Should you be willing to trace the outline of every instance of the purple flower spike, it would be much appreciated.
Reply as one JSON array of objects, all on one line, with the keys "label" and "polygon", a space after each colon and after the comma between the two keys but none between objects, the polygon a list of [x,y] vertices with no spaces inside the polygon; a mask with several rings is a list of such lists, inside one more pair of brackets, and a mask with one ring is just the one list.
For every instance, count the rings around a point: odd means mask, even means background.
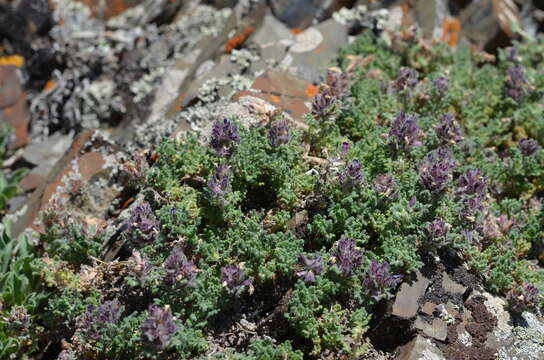
[{"label": "purple flower spike", "polygon": [[314,97],[312,104],[312,114],[316,119],[326,120],[335,115],[338,109],[338,99],[327,92],[319,93]]},{"label": "purple flower spike", "polygon": [[397,194],[397,186],[396,179],[392,175],[384,174],[380,174],[375,178],[374,185],[375,190],[381,197],[389,199],[394,199]]},{"label": "purple flower spike", "polygon": [[30,324],[30,316],[27,311],[25,307],[21,306],[14,306],[11,310],[10,314],[6,322],[9,331],[15,334],[22,335],[28,332]]},{"label": "purple flower spike", "polygon": [[210,145],[215,151],[217,156],[222,157],[228,157],[235,151],[236,147],[240,142],[240,138],[237,126],[234,122],[228,119],[224,119],[222,122],[218,121],[214,124],[211,135],[211,140]]},{"label": "purple flower spike", "polygon": [[359,184],[363,181],[363,176],[361,163],[357,160],[353,160],[346,166],[345,166],[343,170],[337,173],[337,178],[340,184],[346,187],[354,187]]},{"label": "purple flower spike", "polygon": [[461,212],[462,217],[471,222],[477,222],[483,215],[486,208],[485,203],[483,197],[478,196],[476,197],[467,198],[463,200],[463,208]]},{"label": "purple flower spike", "polygon": [[175,320],[168,305],[162,308],[155,305],[151,305],[148,310],[149,314],[148,318],[141,324],[142,337],[142,341],[147,345],[162,349],[167,347],[172,337],[176,333],[177,328],[175,324]]},{"label": "purple flower spike", "polygon": [[180,247],[175,247],[165,261],[163,265],[165,272],[164,282],[168,285],[171,286],[178,284],[186,286],[192,286],[198,270],[193,262],[189,261]]},{"label": "purple flower spike", "polygon": [[459,142],[463,139],[460,129],[455,122],[455,116],[451,113],[447,113],[440,117],[439,122],[435,128],[435,131],[439,139],[443,141],[444,143],[455,144]]},{"label": "purple flower spike", "polygon": [[221,281],[224,286],[229,289],[237,291],[239,289],[243,287],[248,287],[252,292],[252,281],[246,278],[245,273],[241,267],[237,265],[227,265],[221,269]]},{"label": "purple flower spike", "polygon": [[340,157],[343,159],[345,159],[350,149],[350,143],[348,142],[344,142],[341,144],[340,151]]},{"label": "purple flower spike", "polygon": [[315,276],[321,273],[323,269],[323,262],[321,257],[319,256],[313,259],[311,259],[303,255],[301,255],[298,260],[301,270],[296,273],[297,277],[301,279],[307,283],[311,283],[315,282]]},{"label": "purple flower spike", "polygon": [[231,176],[230,167],[226,165],[221,165],[216,168],[215,174],[209,179],[208,183],[208,187],[210,191],[214,196],[219,197],[223,197],[230,192],[231,188]]},{"label": "purple flower spike", "polygon": [[389,134],[390,139],[394,142],[397,147],[407,150],[413,147],[422,145],[422,142],[420,140],[422,134],[418,126],[415,115],[407,115],[402,111],[397,118],[393,122],[390,129]]},{"label": "purple flower spike", "polygon": [[139,251],[135,250],[132,254],[131,258],[129,258],[128,263],[128,274],[141,281],[144,281],[152,270],[152,266],[146,258],[141,256]]},{"label": "purple flower spike", "polygon": [[434,80],[433,84],[435,88],[440,95],[444,95],[447,91],[449,87],[449,82],[447,78],[442,76]]},{"label": "purple flower spike", "polygon": [[135,207],[132,211],[128,226],[128,230],[136,241],[142,243],[154,241],[159,230],[159,223],[154,214],[149,203],[143,202]]},{"label": "purple flower spike", "polygon": [[420,175],[420,181],[424,187],[428,189],[433,195],[438,195],[444,192],[452,178],[452,171],[455,167],[456,163],[450,150],[448,149],[441,148],[426,155],[426,156],[420,165],[419,171]]},{"label": "purple flower spike", "polygon": [[273,147],[279,147],[277,146],[288,144],[291,138],[291,133],[286,121],[282,120],[273,122],[271,126],[268,135],[270,142]]},{"label": "purple flower spike", "polygon": [[467,171],[459,177],[457,193],[464,195],[470,195],[485,196],[487,189],[487,182],[480,169],[472,169]]},{"label": "purple flower spike", "polygon": [[76,360],[74,353],[70,350],[62,350],[60,354],[58,355],[57,360]]},{"label": "purple flower spike", "polygon": [[97,339],[99,335],[99,330],[110,324],[116,324],[120,319],[124,308],[118,300],[114,298],[114,300],[105,302],[97,307],[93,305],[88,305],[86,311],[78,318],[78,329],[87,337],[93,339]]},{"label": "purple flower spike", "polygon": [[514,100],[519,101],[523,99],[527,94],[527,87],[528,81],[524,70],[522,66],[518,64],[512,67],[507,70],[506,83],[506,94]]},{"label": "purple flower spike", "polygon": [[390,266],[388,262],[380,263],[372,261],[364,276],[363,284],[366,294],[370,296],[377,301],[391,296],[389,290],[397,286],[403,276],[399,275],[393,275],[390,271]]},{"label": "purple flower spike", "polygon": [[518,285],[510,290],[510,291],[507,295],[507,299],[509,303],[510,307],[513,312],[520,313],[527,310],[535,310],[539,307],[541,299],[540,291],[537,287],[532,284],[527,283],[523,285]]},{"label": "purple flower spike", "polygon": [[339,241],[335,251],[333,253],[334,259],[336,266],[340,272],[344,276],[350,276],[357,268],[361,266],[362,262],[362,251],[357,248],[355,244],[355,240],[348,238],[344,238]]},{"label": "purple flower spike", "polygon": [[451,225],[446,222],[443,219],[439,218],[434,221],[426,225],[426,230],[429,236],[432,240],[446,237],[448,233],[451,226]]},{"label": "purple flower spike", "polygon": [[418,77],[419,73],[414,69],[406,67],[400,68],[398,79],[394,83],[395,88],[400,91],[408,89],[414,89],[418,82]]},{"label": "purple flower spike", "polygon": [[540,146],[538,142],[536,140],[530,139],[521,139],[519,142],[519,148],[523,156],[528,157],[534,154],[538,151],[540,150]]},{"label": "purple flower spike", "polygon": [[333,97],[337,98],[341,98],[345,97],[349,95],[349,79],[347,74],[338,70],[330,69],[327,71],[326,86],[325,91]]}]

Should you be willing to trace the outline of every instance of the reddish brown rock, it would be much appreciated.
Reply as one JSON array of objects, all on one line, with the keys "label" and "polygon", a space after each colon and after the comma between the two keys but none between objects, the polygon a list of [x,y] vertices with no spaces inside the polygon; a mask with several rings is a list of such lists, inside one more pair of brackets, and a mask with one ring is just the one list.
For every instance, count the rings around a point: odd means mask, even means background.
[{"label": "reddish brown rock", "polygon": [[10,125],[14,129],[15,135],[15,141],[9,147],[16,148],[26,145],[31,140],[28,134],[29,116],[28,107],[26,99],[26,95],[23,91],[20,79],[17,73],[17,68],[13,66],[0,66],[0,123],[5,123]]},{"label": "reddish brown rock", "polygon": [[314,85],[304,80],[286,73],[268,71],[254,81],[250,90],[238,92],[233,98],[235,101],[244,96],[253,96],[264,100],[275,106],[280,108],[295,120],[300,122],[304,122],[304,116],[311,111],[308,105],[312,100],[311,96]]},{"label": "reddish brown rock", "polygon": [[[42,225],[36,221],[39,217],[40,212],[51,206],[53,202],[60,204],[63,210],[73,215],[77,214],[82,218],[92,220],[90,225],[94,224],[97,218],[104,219],[112,202],[119,195],[119,187],[110,185],[116,181],[115,172],[111,169],[116,166],[115,159],[122,154],[120,149],[104,140],[100,136],[95,130],[89,130],[76,137],[69,150],[55,165],[47,177],[36,189],[28,199],[26,203],[26,210],[14,225],[14,233],[17,234],[29,227],[37,231],[44,231]],[[104,181],[108,183],[108,186],[104,186]]]},{"label": "reddish brown rock", "polygon": [[28,192],[33,190],[40,186],[45,180],[45,178],[39,175],[33,173],[29,173],[24,177],[20,183],[20,187],[21,187],[23,191]]},{"label": "reddish brown rock", "polygon": [[404,282],[396,296],[395,300],[393,304],[392,315],[402,319],[411,319],[415,317],[419,307],[418,301],[425,293],[430,282],[430,281],[419,272],[417,272],[417,280],[411,283]]}]

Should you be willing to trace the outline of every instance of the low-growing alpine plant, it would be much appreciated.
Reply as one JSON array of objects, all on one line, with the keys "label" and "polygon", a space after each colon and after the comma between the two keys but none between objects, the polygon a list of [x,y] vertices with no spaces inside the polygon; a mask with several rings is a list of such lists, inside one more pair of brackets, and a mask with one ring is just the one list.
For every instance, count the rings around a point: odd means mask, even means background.
[{"label": "low-growing alpine plant", "polygon": [[[261,359],[318,359],[323,354],[343,360],[363,355],[367,344],[365,334],[373,317],[394,297],[401,281],[408,279],[430,259],[447,251],[464,261],[487,290],[506,297],[512,312],[541,309],[544,275],[536,263],[543,264],[544,213],[542,203],[544,180],[544,109],[542,105],[544,61],[539,60],[544,47],[543,39],[516,44],[516,51],[502,50],[495,62],[468,47],[452,50],[443,45],[424,46],[412,36],[404,41],[393,37],[391,46],[367,32],[343,51],[339,69],[330,69],[313,100],[304,128],[278,115],[265,124],[249,126],[237,118],[215,118],[210,134],[188,134],[181,140],[165,139],[156,150],[157,158],[139,182],[146,200],[132,207],[123,228],[124,244],[116,261],[100,261],[101,233],[82,228],[76,223],[57,222],[42,238],[42,257],[33,260],[45,300],[40,313],[20,298],[1,309],[3,318],[14,318],[12,327],[1,325],[0,336],[16,336],[14,355],[21,349],[40,350],[27,344],[24,332],[63,339],[58,347],[60,359],[149,359],[206,358]],[[368,63],[351,63],[370,55]],[[233,339],[242,328],[247,336]]]}]

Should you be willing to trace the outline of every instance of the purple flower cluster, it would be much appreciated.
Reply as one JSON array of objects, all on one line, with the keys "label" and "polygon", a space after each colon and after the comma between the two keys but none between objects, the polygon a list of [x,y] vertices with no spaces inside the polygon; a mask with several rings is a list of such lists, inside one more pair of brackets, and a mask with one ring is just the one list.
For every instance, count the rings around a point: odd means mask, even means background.
[{"label": "purple flower cluster", "polygon": [[128,224],[128,230],[133,238],[137,242],[143,243],[153,241],[155,240],[159,230],[159,223],[154,214],[150,204],[146,202],[137,205],[132,211]]},{"label": "purple flower cluster", "polygon": [[485,210],[486,212],[486,207],[484,198],[480,196],[474,197],[467,197],[462,200],[463,207],[461,211],[461,216],[467,220],[473,223],[479,221],[483,217]]},{"label": "purple flower cluster", "polygon": [[343,276],[349,276],[354,273],[355,270],[361,266],[362,262],[362,251],[356,247],[355,240],[348,238],[344,238],[339,240],[336,248],[333,253],[335,265]]},{"label": "purple flower cluster", "polygon": [[424,187],[430,191],[434,195],[438,195],[444,192],[452,178],[452,170],[456,167],[456,163],[450,150],[445,148],[441,148],[426,155],[426,156],[421,163],[419,169],[420,181]]},{"label": "purple flower cluster", "polygon": [[519,101],[523,99],[526,95],[528,90],[527,86],[528,82],[525,72],[522,66],[518,64],[512,67],[507,70],[506,83],[506,94],[514,100]]},{"label": "purple flower cluster", "polygon": [[446,113],[440,117],[439,122],[434,128],[437,135],[440,140],[445,143],[451,144],[455,144],[459,142],[463,139],[460,129],[455,122],[455,116],[451,113]]},{"label": "purple flower cluster", "polygon": [[395,144],[399,148],[407,150],[413,147],[422,145],[422,142],[420,140],[422,134],[417,123],[415,114],[407,115],[402,111],[397,118],[393,122],[390,129],[389,133],[389,137]]},{"label": "purple flower cluster", "polygon": [[530,139],[521,139],[519,142],[519,148],[523,156],[527,157],[531,156],[540,150],[540,146],[538,142],[536,140]]},{"label": "purple flower cluster", "polygon": [[216,121],[212,129],[210,145],[215,151],[217,156],[222,157],[227,157],[231,155],[235,150],[237,146],[240,142],[240,138],[238,129],[235,123],[230,120],[225,118],[223,121]]},{"label": "purple flower cluster", "polygon": [[87,337],[95,339],[99,336],[98,331],[109,324],[116,324],[120,319],[124,308],[118,300],[114,299],[115,300],[107,301],[97,307],[93,305],[88,305],[86,311],[78,320],[78,327]]},{"label": "purple flower cluster", "polygon": [[214,197],[223,197],[230,192],[231,188],[231,174],[230,167],[226,165],[221,165],[216,168],[215,174],[209,179],[208,184],[208,188]]},{"label": "purple flower cluster", "polygon": [[286,121],[282,120],[279,120],[272,123],[268,134],[269,140],[271,145],[275,148],[281,145],[288,144],[291,138],[291,133]]},{"label": "purple flower cluster", "polygon": [[141,337],[144,344],[162,349],[167,347],[172,337],[176,333],[177,329],[175,323],[175,319],[172,314],[169,306],[161,307],[155,305],[151,305],[148,310],[149,314],[147,319],[141,325],[142,336]]},{"label": "purple flower cluster", "polygon": [[27,311],[25,307],[21,306],[14,306],[11,310],[9,317],[5,320],[9,331],[15,334],[21,335],[27,333],[30,325],[30,316]]},{"label": "purple flower cluster", "polygon": [[350,188],[360,184],[363,180],[363,176],[361,163],[357,160],[353,160],[348,164],[340,171],[336,175],[339,183],[346,187]]},{"label": "purple flower cluster", "polygon": [[221,281],[222,285],[231,290],[237,291],[243,287],[247,287],[252,288],[252,281],[247,278],[244,271],[240,266],[236,265],[227,265],[221,269]]},{"label": "purple flower cluster", "polygon": [[327,76],[326,83],[320,87],[320,91],[314,98],[312,105],[312,114],[315,118],[325,120],[336,114],[340,106],[340,101],[349,94],[349,80],[347,74],[340,72],[342,71],[329,69]]},{"label": "purple flower cluster", "polygon": [[139,251],[135,250],[132,255],[128,260],[128,264],[127,266],[129,275],[139,280],[140,281],[144,281],[152,270],[152,266],[150,262],[146,258],[141,255]]},{"label": "purple flower cluster", "polygon": [[315,282],[315,276],[323,271],[323,263],[322,259],[319,255],[313,259],[307,257],[303,255],[300,255],[298,261],[300,268],[300,270],[296,272],[297,277],[301,279],[307,283],[311,283]]},{"label": "purple flower cluster", "polygon": [[66,350],[64,350],[61,351],[57,358],[57,360],[76,360],[76,358],[73,352],[73,351],[64,349]]},{"label": "purple flower cluster", "polygon": [[198,271],[194,263],[188,260],[181,248],[177,247],[172,250],[172,251],[163,264],[165,271],[164,281],[167,285],[172,286],[176,284],[188,286],[192,285]]},{"label": "purple flower cluster", "polygon": [[520,313],[527,310],[537,310],[540,304],[541,298],[540,292],[538,288],[532,284],[527,283],[522,285],[518,285],[510,290],[507,295],[507,299],[509,303],[510,308],[513,312]]},{"label": "purple flower cluster", "polygon": [[513,221],[510,220],[507,215],[503,214],[498,217],[491,214],[486,217],[486,218],[483,224],[483,235],[488,239],[495,239],[508,234],[513,225]]},{"label": "purple flower cluster", "polygon": [[472,169],[467,171],[459,177],[458,182],[457,194],[468,195],[485,196],[487,189],[487,180],[483,175],[481,169]]},{"label": "purple flower cluster", "polygon": [[380,174],[375,177],[374,183],[374,189],[381,197],[389,199],[394,199],[397,195],[397,184],[396,180],[392,175],[386,174]]},{"label": "purple flower cluster", "polygon": [[446,93],[449,87],[449,82],[447,78],[442,76],[435,79],[433,83],[434,87],[438,93],[438,94],[443,95]]},{"label": "purple flower cluster", "polygon": [[406,67],[402,67],[399,72],[399,76],[395,81],[393,85],[398,91],[408,90],[414,89],[418,83],[418,79],[419,73],[414,69]]},{"label": "purple flower cluster", "polygon": [[426,226],[426,230],[428,235],[431,240],[440,239],[442,239],[446,237],[448,233],[451,226],[451,225],[447,223],[447,222],[440,218],[439,218],[428,224]]},{"label": "purple flower cluster", "polygon": [[390,297],[389,290],[397,286],[403,276],[391,274],[390,270],[390,266],[388,262],[379,263],[375,261],[372,261],[364,276],[363,285],[367,294],[377,301],[382,300],[380,299]]}]

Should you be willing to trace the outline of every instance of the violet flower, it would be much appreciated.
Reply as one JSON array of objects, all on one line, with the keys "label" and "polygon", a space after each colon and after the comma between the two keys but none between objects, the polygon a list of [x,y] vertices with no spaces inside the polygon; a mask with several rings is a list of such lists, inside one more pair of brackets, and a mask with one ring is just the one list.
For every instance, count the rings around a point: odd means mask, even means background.
[{"label": "violet flower", "polygon": [[408,90],[414,89],[418,82],[418,77],[419,73],[414,69],[406,67],[402,67],[399,72],[399,76],[393,85],[398,91]]},{"label": "violet flower", "polygon": [[216,197],[221,198],[231,191],[231,175],[230,166],[225,165],[221,165],[216,167],[215,174],[209,179],[208,184],[208,188],[213,196]]},{"label": "violet flower", "polygon": [[301,269],[296,272],[297,277],[301,279],[307,283],[313,283],[316,279],[316,275],[320,274],[323,270],[323,263],[322,259],[319,255],[313,259],[307,257],[303,255],[300,255],[298,261],[298,263]]},{"label": "violet flower", "polygon": [[230,120],[225,118],[222,122],[218,120],[214,125],[212,129],[210,145],[215,151],[217,156],[222,157],[227,157],[231,155],[235,150],[237,146],[240,142],[240,138],[238,129],[235,123]]},{"label": "violet flower", "polygon": [[227,265],[221,269],[221,281],[222,285],[231,290],[237,291],[243,287],[247,287],[252,289],[252,281],[246,278],[245,273],[241,267],[237,265]]},{"label": "violet flower", "polygon": [[326,87],[324,91],[333,97],[340,99],[349,95],[350,87],[349,89],[350,82],[347,74],[341,71],[337,70],[329,69],[327,72],[326,83]]},{"label": "violet flower", "polygon": [[146,258],[141,256],[140,251],[134,250],[131,257],[128,260],[128,264],[127,266],[129,275],[139,280],[140,281],[144,281],[147,277],[151,271],[153,267],[150,262]]},{"label": "violet flower", "polygon": [[272,123],[268,134],[269,140],[271,145],[275,148],[281,145],[288,144],[291,138],[291,133],[286,121],[280,120]]},{"label": "violet flower", "polygon": [[402,111],[397,118],[393,122],[390,129],[389,133],[389,137],[394,143],[397,147],[407,150],[413,147],[422,145],[422,142],[420,140],[422,134],[418,126],[415,114],[407,115]]},{"label": "violet flower", "polygon": [[167,347],[172,337],[176,333],[177,329],[175,324],[175,320],[168,305],[162,308],[156,305],[150,305],[148,310],[149,314],[147,319],[142,323],[141,328],[142,333],[141,337],[144,344],[158,348],[163,349]]},{"label": "violet flower", "polygon": [[30,325],[30,316],[24,306],[13,306],[8,317],[5,322],[9,331],[15,334],[22,335],[28,332]]},{"label": "violet flower", "polygon": [[389,199],[394,199],[397,195],[397,184],[396,180],[392,175],[386,174],[380,174],[375,177],[374,183],[374,189],[381,197]]},{"label": "violet flower", "polygon": [[143,202],[132,209],[131,218],[128,221],[128,230],[130,233],[132,238],[137,242],[144,243],[154,241],[159,231],[159,221],[157,220],[149,203]]},{"label": "violet flower", "polygon": [[455,144],[459,142],[463,139],[460,129],[455,122],[454,114],[450,113],[446,113],[440,117],[439,122],[434,128],[437,135],[439,139],[445,143]]},{"label": "violet flower", "polygon": [[354,187],[360,184],[363,180],[363,176],[361,163],[357,160],[353,160],[345,166],[343,170],[339,171],[336,175],[339,182],[341,184],[345,187],[350,188]]},{"label": "violet flower", "polygon": [[511,310],[516,313],[520,313],[527,310],[536,310],[540,305],[541,298],[540,291],[537,287],[529,283],[527,283],[522,285],[518,285],[511,289],[507,295],[507,299],[509,303]]},{"label": "violet flower", "polygon": [[85,312],[78,320],[78,328],[87,338],[96,339],[99,337],[99,330],[110,324],[115,324],[119,322],[124,309],[121,303],[116,299],[107,301],[97,307],[94,305],[88,305]]},{"label": "violet flower", "polygon": [[362,251],[357,248],[356,245],[355,240],[348,238],[344,238],[339,240],[336,248],[333,253],[333,259],[336,266],[340,272],[344,276],[349,276],[353,274],[357,268],[361,267],[362,261]]},{"label": "violet flower", "polygon": [[426,155],[419,167],[420,181],[424,187],[430,191],[434,195],[438,195],[444,192],[452,178],[452,171],[455,167],[456,163],[450,150],[449,149],[441,148]]},{"label": "violet flower", "polygon": [[463,207],[461,212],[461,216],[467,220],[473,223],[479,221],[484,214],[486,208],[484,198],[479,196],[474,197],[466,198],[463,201]]},{"label": "violet flower", "polygon": [[339,108],[338,99],[330,94],[328,93],[318,93],[314,98],[312,102],[312,115],[317,119],[323,120],[327,120],[336,114]]},{"label": "violet flower", "polygon": [[521,139],[519,142],[519,148],[523,156],[527,157],[531,156],[540,150],[540,146],[538,142],[536,140],[530,139]]},{"label": "violet flower", "polygon": [[426,226],[426,230],[428,234],[428,235],[432,240],[444,238],[446,237],[448,233],[451,226],[451,225],[446,222],[443,219],[439,218],[428,224]]},{"label": "violet flower", "polygon": [[197,274],[198,270],[194,264],[194,263],[188,260],[181,248],[177,247],[172,250],[172,251],[164,263],[163,266],[165,270],[164,282],[169,286],[177,285],[192,286]]},{"label": "violet flower", "polygon": [[472,169],[467,171],[459,177],[458,182],[458,186],[457,193],[464,195],[470,195],[485,196],[487,189],[487,180],[483,175],[481,169]]},{"label": "violet flower", "polygon": [[506,94],[514,100],[519,101],[523,99],[527,94],[528,89],[527,87],[528,81],[524,70],[522,66],[518,64],[512,67],[507,70],[506,83]]},{"label": "violet flower", "polygon": [[449,82],[447,78],[442,76],[434,80],[433,85],[436,90],[440,95],[444,95],[447,91],[449,87]]},{"label": "violet flower", "polygon": [[390,270],[390,266],[388,262],[379,263],[375,261],[372,261],[364,275],[363,285],[365,289],[366,294],[370,296],[375,300],[378,301],[384,298],[390,298],[391,295],[389,290],[397,286],[403,276],[391,274]]},{"label": "violet flower", "polygon": [[76,360],[76,358],[74,354],[71,350],[67,350],[65,349],[60,352],[57,358],[57,360]]}]

